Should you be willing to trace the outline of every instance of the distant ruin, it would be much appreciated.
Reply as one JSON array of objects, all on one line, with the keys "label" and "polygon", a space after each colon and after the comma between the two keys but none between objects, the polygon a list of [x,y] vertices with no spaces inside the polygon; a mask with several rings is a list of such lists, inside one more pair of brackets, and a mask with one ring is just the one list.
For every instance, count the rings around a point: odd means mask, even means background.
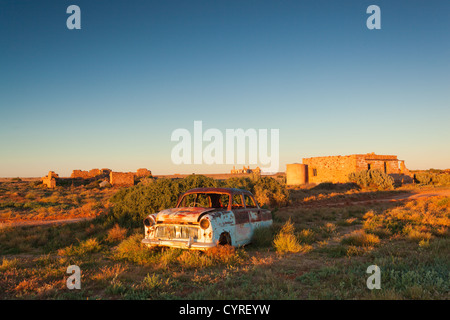
[{"label": "distant ruin", "polygon": [[110,175],[110,184],[113,186],[120,186],[124,187],[133,186],[135,182],[135,178],[136,174],[132,172],[126,172],[128,173],[120,172],[111,172]]},{"label": "distant ruin", "polygon": [[302,158],[302,164],[288,164],[286,171],[286,180],[288,185],[299,185],[309,183],[319,183],[323,182],[342,183],[348,182],[348,177],[350,173],[373,169],[377,169],[394,177],[394,179],[400,179],[412,181],[409,170],[405,166],[404,160],[399,160],[396,155],[378,155],[374,153],[356,154],[344,156],[333,156]]},{"label": "distant ruin", "polygon": [[56,188],[56,179],[60,178],[59,177],[59,175],[52,171],[49,171],[48,175],[41,178],[43,184],[47,186],[47,187],[51,189]]},{"label": "distant ruin", "polygon": [[142,178],[151,176],[152,175],[151,171],[145,168],[141,168],[134,172],[114,172],[110,169],[105,168],[101,169],[92,169],[88,171],[78,170],[73,170],[70,178],[59,178],[58,174],[52,171],[49,172],[48,176],[41,178],[43,184],[49,188],[54,188],[58,185],[84,185],[98,181],[100,186],[105,186],[109,184],[113,186],[130,186],[134,185],[136,181]]},{"label": "distant ruin", "polygon": [[77,179],[75,178],[88,179],[93,178],[100,175],[104,174],[108,174],[113,170],[108,169],[104,168],[106,169],[92,169],[88,171],[77,170],[73,170],[71,176],[71,178]]},{"label": "distant ruin", "polygon": [[151,171],[145,168],[141,168],[136,171],[136,176],[139,177],[147,177],[152,175]]},{"label": "distant ruin", "polygon": [[260,168],[258,167],[257,167],[254,169],[250,169],[250,168],[248,165],[247,167],[243,166],[243,169],[236,169],[234,165],[233,168],[230,173],[231,174],[248,174],[253,173],[260,174],[261,172]]}]

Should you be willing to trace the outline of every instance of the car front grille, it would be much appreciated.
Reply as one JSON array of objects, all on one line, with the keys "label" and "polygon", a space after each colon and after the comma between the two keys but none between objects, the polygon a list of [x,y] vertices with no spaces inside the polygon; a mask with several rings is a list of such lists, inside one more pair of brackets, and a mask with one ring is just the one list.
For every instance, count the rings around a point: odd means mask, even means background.
[{"label": "car front grille", "polygon": [[157,238],[172,239],[198,239],[198,235],[199,229],[198,227],[179,225],[161,225],[157,226],[156,235]]}]

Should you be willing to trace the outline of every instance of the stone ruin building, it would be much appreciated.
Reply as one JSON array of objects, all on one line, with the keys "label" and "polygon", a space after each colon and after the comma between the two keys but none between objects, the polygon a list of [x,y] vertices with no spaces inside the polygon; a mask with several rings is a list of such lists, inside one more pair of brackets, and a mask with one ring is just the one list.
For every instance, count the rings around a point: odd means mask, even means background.
[{"label": "stone ruin building", "polygon": [[47,187],[51,189],[56,188],[56,179],[60,178],[59,177],[59,175],[52,171],[49,171],[48,175],[41,178],[43,184],[47,186]]},{"label": "stone ruin building", "polygon": [[104,168],[105,169],[92,169],[88,171],[77,170],[73,170],[71,176],[71,178],[77,179],[75,178],[88,179],[93,178],[103,174],[105,174],[109,175],[112,170]]},{"label": "stone ruin building", "polygon": [[300,185],[310,183],[319,183],[323,182],[342,183],[348,182],[348,177],[350,173],[373,169],[377,169],[392,176],[397,180],[412,181],[409,170],[406,168],[404,160],[399,160],[396,155],[378,155],[374,153],[356,154],[344,156],[333,156],[302,158],[302,164],[287,164],[286,173],[286,181],[288,185]]},{"label": "stone ruin building", "polygon": [[254,169],[250,169],[250,166],[245,167],[244,165],[243,168],[244,169],[236,169],[234,165],[233,168],[230,173],[233,174],[246,174],[255,173],[260,174],[261,172],[260,168],[258,167],[257,167]]},{"label": "stone ruin building", "polygon": [[67,180],[71,181],[98,180],[103,179],[102,183],[103,182],[107,181],[113,186],[120,186],[125,187],[134,185],[136,180],[140,178],[151,176],[151,171],[145,168],[141,168],[134,172],[114,172],[110,169],[103,168],[105,169],[92,169],[88,171],[78,170],[73,170],[70,178],[59,178],[58,174],[57,174],[52,171],[49,172],[48,176],[41,178],[43,184],[50,188],[55,188],[57,184],[57,180],[64,180],[67,184]]}]

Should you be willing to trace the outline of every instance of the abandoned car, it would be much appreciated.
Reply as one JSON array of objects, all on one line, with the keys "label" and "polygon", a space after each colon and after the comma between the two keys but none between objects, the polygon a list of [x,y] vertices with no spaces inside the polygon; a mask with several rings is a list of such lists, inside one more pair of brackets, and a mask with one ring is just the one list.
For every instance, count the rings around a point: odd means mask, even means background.
[{"label": "abandoned car", "polygon": [[261,227],[266,227],[272,225],[272,216],[269,210],[260,208],[252,193],[246,190],[231,188],[196,188],[186,192],[179,197],[176,207],[163,210],[158,213],[152,214],[144,219],[145,238],[141,242],[149,246],[166,246],[204,250],[219,245],[241,246],[250,243],[255,229]]}]

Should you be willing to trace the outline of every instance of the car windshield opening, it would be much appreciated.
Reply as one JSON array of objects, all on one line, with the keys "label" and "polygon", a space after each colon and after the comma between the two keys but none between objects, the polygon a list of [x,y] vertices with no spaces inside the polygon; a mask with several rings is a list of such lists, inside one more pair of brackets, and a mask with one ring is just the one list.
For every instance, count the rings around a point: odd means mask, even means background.
[{"label": "car windshield opening", "polygon": [[184,195],[178,207],[196,207],[211,208],[224,209],[228,208],[229,200],[229,195],[222,193],[193,193]]}]

